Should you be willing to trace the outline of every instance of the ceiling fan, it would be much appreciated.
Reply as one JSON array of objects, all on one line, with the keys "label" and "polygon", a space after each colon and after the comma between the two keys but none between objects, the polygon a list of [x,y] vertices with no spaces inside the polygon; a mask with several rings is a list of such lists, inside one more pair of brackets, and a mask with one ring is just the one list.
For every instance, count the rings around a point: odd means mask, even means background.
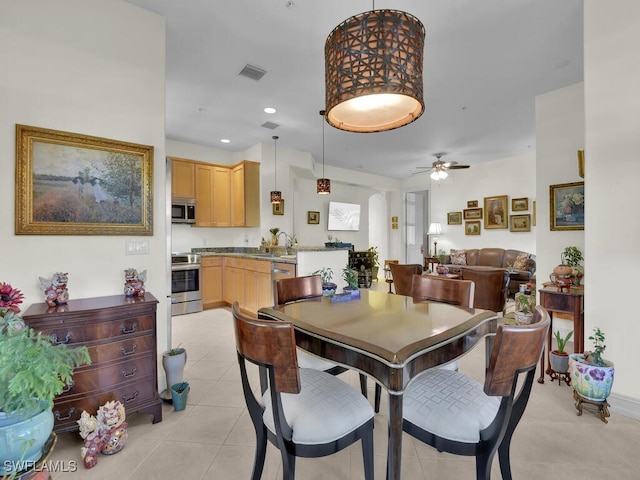
[{"label": "ceiling fan", "polygon": [[[441,152],[434,154],[437,160],[429,167],[416,167],[417,169],[431,171],[430,177],[434,180],[438,180],[445,179],[448,175],[447,170],[459,169],[463,169],[470,168],[470,165],[458,165],[458,163],[454,161],[445,162],[440,158],[447,154],[443,152]],[[418,173],[424,173],[422,172],[415,172]]]}]

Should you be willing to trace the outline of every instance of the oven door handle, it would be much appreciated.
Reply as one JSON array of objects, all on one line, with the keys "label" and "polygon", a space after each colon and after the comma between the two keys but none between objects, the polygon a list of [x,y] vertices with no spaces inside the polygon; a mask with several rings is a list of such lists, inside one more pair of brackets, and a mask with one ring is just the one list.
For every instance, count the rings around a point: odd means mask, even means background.
[{"label": "oven door handle", "polygon": [[200,264],[172,264],[171,269],[173,271],[198,270],[200,270]]},{"label": "oven door handle", "polygon": [[277,268],[273,268],[271,273],[274,274],[282,274],[291,275],[292,272],[291,271]]}]

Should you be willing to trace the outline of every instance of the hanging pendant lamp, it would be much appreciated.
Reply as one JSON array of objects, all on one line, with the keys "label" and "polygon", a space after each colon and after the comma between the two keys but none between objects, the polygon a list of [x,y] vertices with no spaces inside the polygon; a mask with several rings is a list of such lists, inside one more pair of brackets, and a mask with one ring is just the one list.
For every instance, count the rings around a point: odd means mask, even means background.
[{"label": "hanging pendant lamp", "polygon": [[317,194],[323,195],[330,194],[331,188],[330,179],[325,178],[324,168],[325,162],[325,149],[324,126],[325,122],[324,120],[326,111],[322,110],[318,113],[323,117],[322,126],[322,178],[317,180]]},{"label": "hanging pendant lamp", "polygon": [[271,136],[274,141],[274,190],[270,192],[270,200],[272,204],[277,204],[281,203],[282,199],[282,192],[277,190],[277,144],[278,136]]},{"label": "hanging pendant lamp", "polygon": [[329,35],[325,44],[325,102],[327,122],[338,129],[362,133],[385,131],[401,127],[414,121],[424,113],[423,86],[423,61],[425,30],[423,24],[413,15],[397,10],[376,10],[374,9],[349,18],[337,26]]}]

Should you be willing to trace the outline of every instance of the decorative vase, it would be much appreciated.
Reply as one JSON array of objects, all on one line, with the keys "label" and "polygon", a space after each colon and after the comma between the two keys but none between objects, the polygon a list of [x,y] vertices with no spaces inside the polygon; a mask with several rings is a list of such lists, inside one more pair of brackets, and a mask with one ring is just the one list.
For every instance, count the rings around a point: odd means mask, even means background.
[{"label": "decorative vase", "polygon": [[174,410],[177,411],[181,411],[185,409],[187,403],[187,399],[190,387],[188,382],[180,382],[171,386],[170,390],[173,402]]},{"label": "decorative vase", "polygon": [[567,373],[569,368],[569,356],[565,351],[561,354],[556,351],[558,350],[554,350],[550,352],[549,358],[551,369],[558,373]]},{"label": "decorative vase", "polygon": [[606,366],[591,365],[584,362],[584,355],[580,353],[569,354],[569,371],[573,388],[580,395],[588,400],[597,401],[603,401],[607,399],[611,391],[614,378],[614,367],[613,363],[605,360]]},{"label": "decorative vase", "polygon": [[528,325],[532,323],[533,317],[533,313],[529,313],[519,312],[517,311],[513,313],[517,324],[520,325]]},{"label": "decorative vase", "polygon": [[561,277],[570,276],[573,272],[573,267],[572,267],[568,265],[563,264],[556,266],[553,270],[553,274],[557,277]]},{"label": "decorative vase", "polygon": [[52,432],[54,420],[52,410],[45,410],[27,418],[14,416],[12,421],[8,420],[0,429],[0,464],[0,475],[10,475],[15,471],[23,470],[25,465],[32,465],[39,460],[42,455],[42,449]]},{"label": "decorative vase", "polygon": [[169,386],[183,382],[183,373],[187,358],[186,350],[183,348],[177,348],[172,350],[179,353],[175,355],[169,355],[167,351],[163,354],[162,363],[166,375],[167,387],[166,393],[162,394],[165,401],[172,401],[172,398]]},{"label": "decorative vase", "polygon": [[272,244],[273,246],[277,246],[279,245],[278,236],[276,235],[272,235]]}]

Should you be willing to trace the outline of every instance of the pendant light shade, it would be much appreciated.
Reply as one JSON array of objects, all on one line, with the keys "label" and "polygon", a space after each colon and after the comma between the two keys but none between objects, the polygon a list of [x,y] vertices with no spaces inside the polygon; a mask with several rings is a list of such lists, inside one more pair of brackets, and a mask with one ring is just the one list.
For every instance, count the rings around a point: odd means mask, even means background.
[{"label": "pendant light shade", "polygon": [[282,192],[277,190],[277,144],[278,136],[271,136],[274,141],[274,190],[270,192],[270,200],[272,204],[277,204],[281,203],[282,199]]},{"label": "pendant light shade", "polygon": [[349,18],[336,27],[327,38],[325,45],[325,102],[327,123],[339,129],[354,132],[374,132],[390,130],[409,124],[421,116],[424,111],[423,88],[423,59],[425,32],[423,24],[414,16],[403,11],[385,9],[368,11]]},{"label": "pendant light shade", "polygon": [[330,194],[331,190],[331,186],[330,179],[325,178],[324,170],[325,158],[325,148],[324,127],[325,121],[324,121],[326,110],[322,110],[318,113],[323,117],[322,126],[322,163],[323,167],[322,172],[322,178],[317,180],[317,194],[323,195],[326,194]]}]

